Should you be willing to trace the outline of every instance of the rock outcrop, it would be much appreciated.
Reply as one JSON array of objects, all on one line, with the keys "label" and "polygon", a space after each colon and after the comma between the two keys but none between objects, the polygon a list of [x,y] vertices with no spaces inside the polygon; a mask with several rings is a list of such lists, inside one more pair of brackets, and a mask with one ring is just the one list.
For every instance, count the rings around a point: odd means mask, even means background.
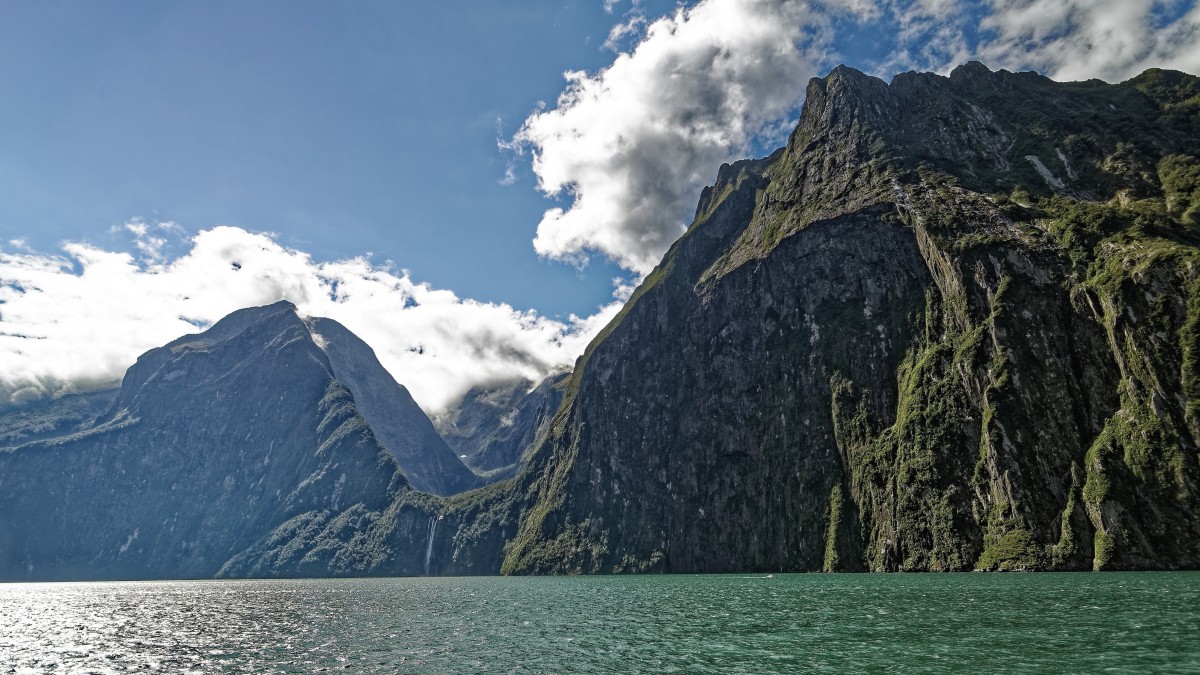
[{"label": "rock outcrop", "polygon": [[483,480],[464,464],[438,433],[433,424],[412,398],[408,391],[380,364],[372,349],[363,341],[339,323],[326,318],[315,317],[304,319],[310,333],[326,355],[335,378],[351,391],[355,406],[370,426],[377,439],[395,459],[414,488],[439,495],[452,495],[483,485]]}]

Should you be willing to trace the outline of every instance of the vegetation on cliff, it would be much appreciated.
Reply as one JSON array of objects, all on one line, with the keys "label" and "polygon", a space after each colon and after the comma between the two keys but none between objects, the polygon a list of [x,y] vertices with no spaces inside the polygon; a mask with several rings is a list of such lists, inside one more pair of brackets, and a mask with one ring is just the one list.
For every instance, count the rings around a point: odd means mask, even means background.
[{"label": "vegetation on cliff", "polygon": [[1200,565],[1198,354],[1200,347],[1200,150],[1196,77],[1152,70],[1124,84],[1056,83],[1031,73],[994,72],[972,63],[946,77],[909,73],[888,84],[844,67],[810,84],[804,114],[786,149],[765,160],[727,166],[701,200],[695,223],[580,361],[551,432],[529,468],[511,487],[518,528],[505,550],[503,572],[559,572],[867,569],[889,570],[1180,568]]}]

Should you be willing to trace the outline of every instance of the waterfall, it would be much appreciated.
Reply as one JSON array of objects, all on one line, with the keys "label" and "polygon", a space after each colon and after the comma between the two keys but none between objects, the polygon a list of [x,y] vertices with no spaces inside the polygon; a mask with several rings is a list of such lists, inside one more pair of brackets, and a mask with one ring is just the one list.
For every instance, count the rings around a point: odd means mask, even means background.
[{"label": "waterfall", "polygon": [[429,535],[424,564],[424,571],[426,576],[430,576],[430,565],[433,549],[435,533],[437,528],[437,524],[441,517],[440,515],[435,515],[431,517],[429,529]]}]

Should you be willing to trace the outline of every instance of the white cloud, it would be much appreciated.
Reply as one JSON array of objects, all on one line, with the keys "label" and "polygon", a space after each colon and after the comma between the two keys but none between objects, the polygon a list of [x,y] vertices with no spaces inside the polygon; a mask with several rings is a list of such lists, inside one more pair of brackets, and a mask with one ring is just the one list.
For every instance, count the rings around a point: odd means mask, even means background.
[{"label": "white cloud", "polygon": [[[994,68],[1035,69],[1055,78],[1123,80],[1153,66],[1200,73],[1200,6],[1193,0],[703,0],[659,19],[646,20],[636,1],[609,33],[609,47],[630,46],[599,72],[566,72],[567,85],[553,108],[539,107],[511,140],[497,142],[511,156],[501,183],[518,179],[516,161],[529,153],[542,191],[565,202],[543,214],[533,246],[541,255],[582,265],[593,252],[608,256],[634,274],[614,280],[615,296],[623,301],[634,290],[630,280],[650,270],[682,230],[702,186],[712,179],[719,163],[748,154],[753,143],[789,132],[808,77],[823,74],[838,60],[839,29],[878,30],[877,62],[848,64],[887,76],[908,69],[945,71],[972,58]],[[71,242],[56,257],[33,252],[23,239],[11,239],[0,253],[0,400],[80,389],[115,380],[139,353],[216,320],[232,310],[288,298],[308,314],[333,317],[371,343],[384,363],[428,411],[437,413],[471,386],[518,377],[535,378],[571,363],[589,339],[618,309],[614,303],[590,318],[559,322],[503,305],[463,299],[361,258],[324,264],[276,243],[272,236],[219,226],[186,241],[177,224],[134,221],[115,229],[132,236],[129,254]],[[622,3],[612,0],[603,5],[611,12]]]},{"label": "white cloud", "polygon": [[497,182],[501,185],[506,186],[512,185],[517,181],[516,164],[511,162],[506,165],[503,177]]},{"label": "white cloud", "polygon": [[631,52],[619,54],[611,65],[595,73],[567,72],[567,84],[554,109],[531,114],[513,140],[531,150],[540,190],[551,196],[565,196],[571,204],[547,210],[538,227],[534,247],[543,256],[582,264],[590,251],[603,253],[628,270],[642,274],[650,270],[682,231],[700,190],[722,162],[747,153],[750,142],[768,125],[788,116],[802,98],[805,82],[828,55],[823,51],[830,37],[830,13],[852,11],[864,16],[876,10],[867,3],[817,3],[786,0],[707,0],[641,26],[633,18],[615,27],[610,44],[636,30],[644,35]]},{"label": "white cloud", "polygon": [[315,262],[308,254],[280,246],[272,237],[229,227],[217,227],[194,236],[186,253],[170,261],[155,261],[79,243],[64,244],[62,255],[0,252],[0,402],[92,388],[117,381],[140,354],[186,333],[194,333],[236,309],[289,299],[306,315],[333,317],[372,345],[383,364],[429,413],[436,414],[455,403],[469,387],[522,377],[536,379],[570,365],[592,337],[618,310],[614,303],[591,317],[560,322],[504,305],[462,299],[360,258],[333,262]]},{"label": "white cloud", "polygon": [[[157,263],[162,261],[164,257],[164,251],[168,244],[167,238],[150,234],[150,227],[139,219],[125,223],[124,228],[133,235],[136,248],[140,251],[146,260]],[[164,223],[155,228],[163,231],[171,232],[173,223]]]},{"label": "white cloud", "polygon": [[[605,12],[611,14],[614,10],[616,6],[620,4],[623,0],[603,0],[603,8]],[[636,8],[637,0],[634,0],[633,3]]]},{"label": "white cloud", "polygon": [[1032,67],[1056,79],[1077,80],[1095,77],[1109,81],[1125,80],[1153,66],[1200,73],[1200,5],[1194,5],[1172,21],[1162,22],[1160,17],[1180,7],[1183,3],[1167,0],[1028,0],[1016,2],[991,0],[991,11],[981,25],[995,35],[978,47],[978,56],[996,67]]},{"label": "white cloud", "polygon": [[[947,73],[954,67],[973,58],[966,32],[968,26],[978,22],[979,3],[959,0],[915,0],[911,2],[901,2],[897,0],[882,0],[877,13],[885,17],[889,25],[889,37],[893,42],[893,47],[884,59],[870,70],[887,80],[897,72],[911,70]],[[849,64],[868,69],[867,64]]]},{"label": "white cloud", "polygon": [[993,69],[1034,70],[1058,80],[1102,79],[1111,82],[1123,81],[1153,66],[1197,73],[1200,67],[1200,8],[1194,0],[955,0],[882,0],[881,6],[896,29],[894,47],[874,71],[886,76],[907,69],[945,72],[970,59],[980,60]]},{"label": "white cloud", "polygon": [[602,47],[611,51],[620,52],[622,44],[628,39],[639,36],[647,24],[647,20],[643,14],[634,12],[630,14],[625,22],[616,24],[612,27]]}]

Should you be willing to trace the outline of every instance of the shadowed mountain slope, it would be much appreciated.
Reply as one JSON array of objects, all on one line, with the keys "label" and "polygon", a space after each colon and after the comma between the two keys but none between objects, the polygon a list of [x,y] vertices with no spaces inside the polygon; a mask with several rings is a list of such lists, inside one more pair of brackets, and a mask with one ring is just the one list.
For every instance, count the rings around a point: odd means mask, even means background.
[{"label": "shadowed mountain slope", "polygon": [[[33,558],[67,569],[28,532],[83,533],[97,569],[118,570],[129,552],[155,551],[155,568],[212,573],[212,561],[232,555],[218,572],[226,576],[859,570],[1170,569],[1200,567],[1200,93],[1195,76],[1154,69],[1125,83],[1057,83],[1032,73],[993,72],[974,62],[943,76],[908,72],[889,84],[844,66],[810,83],[801,119],[786,146],[765,159],[725,164],[701,197],[693,224],[575,364],[553,417],[537,427],[532,444],[483,411],[527,411],[518,395],[468,400],[449,435],[473,460],[508,461],[519,444],[522,468],[510,479],[444,499],[412,491],[367,424],[337,377],[338,366],[289,310],[264,323],[238,313],[209,332],[259,335],[228,351],[193,336],[143,356],[98,426],[76,437],[34,443],[0,455],[0,512],[21,514],[0,533],[0,569],[20,569]],[[258,416],[263,434],[211,423],[246,411]],[[295,470],[263,472],[263,453],[284,447]],[[239,531],[239,541],[209,551],[238,518],[272,528]],[[60,485],[34,485],[24,477],[54,475],[49,466],[78,478]],[[165,426],[144,423],[164,400],[173,403]]]},{"label": "shadowed mountain slope", "polygon": [[[331,322],[317,321],[326,338],[318,342],[288,302],[233,313],[202,334],[186,336],[143,355],[126,374],[120,391],[96,421],[79,431],[0,451],[0,579],[12,580],[212,577],[233,557],[281,526],[305,524],[328,551],[310,550],[307,559],[289,560],[285,575],[301,574],[319,563],[322,575],[362,571],[379,549],[360,542],[354,547],[339,539],[413,491],[393,456],[382,446],[338,372],[351,373],[351,384],[364,388],[377,364],[365,346]],[[421,546],[411,545],[411,561],[404,563],[405,544],[387,545],[396,570],[421,571]],[[393,413],[429,423],[410,398],[401,397]],[[370,408],[386,395],[374,389],[364,396]],[[398,386],[389,378],[379,385],[385,392]],[[393,424],[386,433],[394,440],[401,428]],[[360,367],[353,360],[372,358]],[[372,407],[372,415],[388,414]]]},{"label": "shadowed mountain slope", "polygon": [[504,550],[502,570],[508,573],[767,570],[1154,569],[1200,566],[1200,368],[1200,253],[1196,214],[1200,193],[1197,79],[1153,70],[1125,84],[1057,83],[1031,73],[993,72],[975,62],[944,76],[910,73],[887,83],[842,66],[809,85],[804,113],[786,148],[766,159],[727,165],[701,199],[694,224],[578,362],[557,418],[508,498],[519,524]]}]

